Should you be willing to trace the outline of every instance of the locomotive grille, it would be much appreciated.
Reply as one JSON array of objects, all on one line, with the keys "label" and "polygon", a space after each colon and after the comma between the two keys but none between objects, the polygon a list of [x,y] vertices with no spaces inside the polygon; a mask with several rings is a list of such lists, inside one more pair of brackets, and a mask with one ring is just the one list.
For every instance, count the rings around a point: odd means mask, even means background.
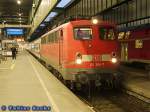
[{"label": "locomotive grille", "polygon": [[101,56],[101,61],[110,61],[111,59],[111,55],[109,54],[104,54],[102,55]]},{"label": "locomotive grille", "polygon": [[85,62],[89,62],[93,60],[93,59],[92,55],[82,55],[82,60]]}]

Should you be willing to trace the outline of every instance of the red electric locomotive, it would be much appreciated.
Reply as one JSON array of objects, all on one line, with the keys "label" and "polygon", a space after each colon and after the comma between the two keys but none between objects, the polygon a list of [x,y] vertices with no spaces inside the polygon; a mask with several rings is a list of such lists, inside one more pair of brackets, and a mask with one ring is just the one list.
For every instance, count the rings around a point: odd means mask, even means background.
[{"label": "red electric locomotive", "polygon": [[62,78],[66,81],[71,83],[72,82],[77,82],[83,84],[85,84],[90,81],[100,82],[104,79],[111,82],[118,78],[119,75],[117,71],[118,66],[119,62],[118,56],[118,44],[115,31],[116,31],[116,26],[115,25],[108,22],[100,21],[96,24],[94,24],[89,20],[74,20],[61,25],[57,27],[45,34],[41,37],[40,58],[46,62],[48,64],[49,64],[61,74]]}]

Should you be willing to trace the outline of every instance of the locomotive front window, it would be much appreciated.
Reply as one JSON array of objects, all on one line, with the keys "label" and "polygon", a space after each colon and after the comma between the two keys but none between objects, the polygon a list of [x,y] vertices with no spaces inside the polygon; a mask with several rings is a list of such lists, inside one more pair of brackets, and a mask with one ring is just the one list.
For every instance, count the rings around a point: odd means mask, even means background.
[{"label": "locomotive front window", "polygon": [[106,38],[107,40],[107,29],[105,28],[100,28],[100,35],[101,39],[105,40]]},{"label": "locomotive front window", "polygon": [[115,39],[115,35],[114,30],[113,28],[100,28],[99,32],[100,34],[100,38],[103,40],[114,40]]},{"label": "locomotive front window", "polygon": [[110,40],[114,40],[115,38],[114,29],[108,29],[108,39]]},{"label": "locomotive front window", "polygon": [[75,27],[74,32],[75,39],[80,40],[87,40],[92,38],[92,29],[90,28],[76,28]]}]

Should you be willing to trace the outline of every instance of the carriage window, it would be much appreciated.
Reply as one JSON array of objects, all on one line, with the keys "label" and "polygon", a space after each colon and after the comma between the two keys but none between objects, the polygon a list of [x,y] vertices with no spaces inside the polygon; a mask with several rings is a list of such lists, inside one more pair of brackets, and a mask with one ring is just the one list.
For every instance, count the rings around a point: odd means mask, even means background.
[{"label": "carriage window", "polygon": [[103,40],[114,40],[115,38],[115,36],[114,29],[110,28],[100,28],[99,32],[100,30],[100,38]]},{"label": "carriage window", "polygon": [[82,40],[91,39],[92,37],[92,29],[90,28],[76,28],[75,27],[74,32],[75,39],[80,40],[81,39]]}]

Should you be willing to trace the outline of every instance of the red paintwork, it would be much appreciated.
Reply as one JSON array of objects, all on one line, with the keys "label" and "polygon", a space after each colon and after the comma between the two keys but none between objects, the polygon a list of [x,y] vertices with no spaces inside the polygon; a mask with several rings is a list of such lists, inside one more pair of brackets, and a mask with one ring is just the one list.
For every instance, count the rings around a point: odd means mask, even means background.
[{"label": "red paintwork", "polygon": [[[144,30],[140,30],[132,31],[131,34],[130,38],[128,42],[128,56],[129,60],[132,59],[146,60],[150,60],[150,29],[142,29]],[[135,41],[132,41],[137,39],[139,39],[143,40],[143,48],[135,48]],[[130,40],[130,39],[134,39],[131,41]]]},{"label": "red paintwork", "polygon": [[[69,34],[66,35],[70,35],[69,37],[71,38],[65,38],[64,42],[65,42],[67,46],[69,46],[70,47],[66,47],[66,52],[67,50],[68,54],[66,58],[67,58],[68,63],[75,60],[75,56],[77,52],[81,52],[79,53],[86,55],[84,54],[89,54],[94,56],[98,55],[99,56],[102,54],[111,54],[113,52],[117,52],[117,46],[116,41],[104,41],[100,40],[98,34],[99,34],[98,32],[98,28],[95,26],[91,27],[93,28],[93,39],[91,40],[74,40],[73,33],[72,31],[65,32]],[[96,67],[94,66],[90,66],[92,65],[91,63],[93,62],[89,63],[86,62],[81,65],[74,64],[70,65],[65,64],[67,68],[94,68]],[[97,64],[98,65],[100,66],[95,66],[97,67],[104,68],[109,67],[111,68],[113,66],[111,62],[106,62],[104,65],[100,64],[105,62],[102,62],[98,61]],[[73,22],[73,25],[76,26],[81,24],[81,23],[83,24],[84,22]],[[71,27],[69,24],[68,29],[72,29],[72,25]],[[90,48],[88,48],[89,43],[91,45],[93,46]],[[88,22],[84,24],[87,25],[92,25],[88,23],[90,22]]]},{"label": "red paintwork", "polygon": [[57,63],[58,65],[59,61],[58,63],[59,55],[59,49],[58,44],[45,44],[47,45],[42,45],[41,48],[40,54],[45,57],[46,57],[51,60],[51,59],[55,61],[55,63]]},{"label": "red paintwork", "polygon": [[[87,69],[94,68],[99,68],[116,69],[118,66],[118,64],[112,64],[112,62],[110,61],[98,61],[84,62],[80,65],[77,65],[75,62],[76,57],[76,53],[79,52],[83,55],[91,55],[95,58],[96,57],[98,57],[103,54],[110,54],[111,56],[112,52],[115,52],[118,56],[118,44],[116,40],[111,41],[105,40],[100,40],[99,36],[98,27],[101,26],[110,27],[114,27],[116,26],[107,22],[102,22],[98,25],[92,25],[91,21],[87,20],[80,20],[76,21],[73,21],[62,25],[55,29],[54,28],[55,32],[57,30],[63,29],[63,40],[59,40],[59,42],[54,44],[42,44],[41,47],[40,54],[44,57],[45,57],[49,60],[54,62],[57,65],[62,65],[63,70],[64,69],[71,68],[83,68]],[[73,27],[78,27],[76,26],[80,26],[82,27],[84,26],[88,26],[92,27],[93,35],[92,40],[75,40],[74,37],[73,31]],[[87,46],[92,45],[91,49]],[[49,32],[49,33],[54,31],[53,30]]]}]

